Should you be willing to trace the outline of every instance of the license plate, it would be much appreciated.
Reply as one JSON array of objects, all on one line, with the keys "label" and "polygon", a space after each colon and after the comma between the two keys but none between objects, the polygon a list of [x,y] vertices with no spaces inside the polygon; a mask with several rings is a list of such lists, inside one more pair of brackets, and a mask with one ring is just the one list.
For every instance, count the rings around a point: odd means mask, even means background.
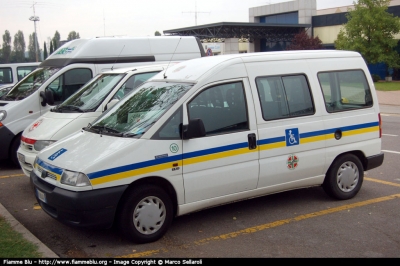
[{"label": "license plate", "polygon": [[17,153],[18,160],[23,163],[25,163],[25,156],[23,154]]},{"label": "license plate", "polygon": [[46,203],[46,194],[37,189],[36,189],[38,197],[42,202]]}]

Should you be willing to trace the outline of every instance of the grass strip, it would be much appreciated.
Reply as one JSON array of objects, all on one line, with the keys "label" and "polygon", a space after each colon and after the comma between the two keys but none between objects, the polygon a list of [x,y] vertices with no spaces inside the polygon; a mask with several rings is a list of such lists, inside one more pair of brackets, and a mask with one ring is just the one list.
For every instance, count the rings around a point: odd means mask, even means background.
[{"label": "grass strip", "polygon": [[34,244],[26,240],[22,235],[22,234],[14,230],[10,225],[4,218],[0,216],[0,258],[40,258],[44,256],[38,251],[38,247]]}]

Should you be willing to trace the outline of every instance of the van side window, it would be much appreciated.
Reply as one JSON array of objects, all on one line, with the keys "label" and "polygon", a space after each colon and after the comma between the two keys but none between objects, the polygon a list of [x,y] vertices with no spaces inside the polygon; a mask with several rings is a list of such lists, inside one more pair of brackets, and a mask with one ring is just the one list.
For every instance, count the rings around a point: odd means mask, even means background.
[{"label": "van side window", "polygon": [[8,68],[0,68],[0,84],[4,84],[13,83],[12,69],[7,67]]},{"label": "van side window", "polygon": [[92,78],[92,73],[90,69],[81,68],[83,69],[72,69],[66,72],[53,81],[46,89],[51,91],[53,95],[54,100],[54,104],[57,105],[64,101],[75,92],[80,88],[88,81]]},{"label": "van side window", "polygon": [[136,88],[143,83],[152,77],[156,74],[160,72],[158,71],[155,72],[141,73],[131,76],[119,89],[115,94],[112,99],[117,99],[119,100],[130,92],[135,88]]},{"label": "van side window", "polygon": [[291,76],[285,76],[263,77],[256,78],[256,83],[264,120],[273,120],[285,118],[312,115],[316,112],[315,111],[311,94],[306,77],[303,75],[295,75]]},{"label": "van side window", "polygon": [[181,135],[180,133],[182,121],[182,105],[168,120],[155,134],[152,138],[153,139],[165,139],[163,140],[175,139],[173,140],[181,139]]},{"label": "van side window", "polygon": [[20,66],[22,67],[17,67],[17,71],[18,81],[22,80],[25,76],[37,68],[37,66]]},{"label": "van side window", "polygon": [[250,129],[249,128],[246,101],[244,90],[242,82],[238,82],[234,83],[226,84],[211,87],[203,91],[188,103],[188,107],[189,119],[199,118],[203,121],[207,135],[223,134],[246,130]]},{"label": "van side window", "polygon": [[373,103],[370,89],[364,73],[362,70],[348,70],[346,71],[336,71],[320,73],[319,72],[318,77],[324,97],[327,112],[335,112],[371,107]]}]

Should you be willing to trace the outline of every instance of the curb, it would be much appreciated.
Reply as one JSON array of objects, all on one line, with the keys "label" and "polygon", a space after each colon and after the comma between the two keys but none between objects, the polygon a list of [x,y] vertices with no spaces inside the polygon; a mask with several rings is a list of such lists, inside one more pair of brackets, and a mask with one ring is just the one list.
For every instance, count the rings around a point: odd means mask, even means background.
[{"label": "curb", "polygon": [[4,217],[7,222],[9,223],[14,230],[22,234],[23,237],[28,241],[34,244],[38,247],[38,251],[42,254],[44,258],[58,258],[60,257],[56,254],[45,245],[38,239],[20,223],[6,210],[4,206],[0,203],[0,216]]}]

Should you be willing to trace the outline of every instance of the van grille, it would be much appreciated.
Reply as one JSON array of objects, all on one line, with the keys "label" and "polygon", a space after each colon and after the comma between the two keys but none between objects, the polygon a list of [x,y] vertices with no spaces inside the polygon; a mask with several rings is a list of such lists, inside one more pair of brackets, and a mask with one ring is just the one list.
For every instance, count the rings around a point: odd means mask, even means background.
[{"label": "van grille", "polygon": [[38,171],[39,171],[41,175],[39,176],[44,179],[45,178],[47,177],[53,179],[53,180],[57,180],[57,177],[53,174],[45,170],[41,167],[38,167]]}]

